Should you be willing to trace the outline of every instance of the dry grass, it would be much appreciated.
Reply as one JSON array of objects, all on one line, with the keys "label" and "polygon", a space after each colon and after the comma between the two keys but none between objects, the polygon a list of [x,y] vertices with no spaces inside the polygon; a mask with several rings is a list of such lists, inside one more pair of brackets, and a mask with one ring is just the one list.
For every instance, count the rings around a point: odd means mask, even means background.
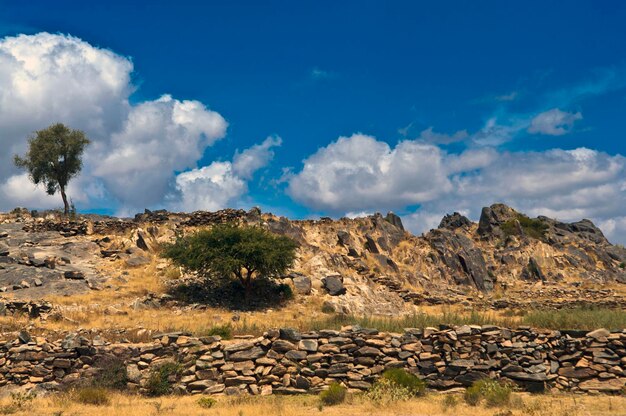
[{"label": "dry grass", "polygon": [[[233,398],[219,397],[215,406],[208,410],[198,404],[198,396],[169,396],[158,399],[152,399],[117,393],[110,393],[110,404],[98,406],[80,404],[65,395],[52,396],[48,398],[37,398],[26,408],[13,413],[17,415],[61,415],[124,416],[182,415],[191,416],[212,414],[222,416],[300,416],[315,415],[346,416],[367,415],[422,416],[431,415],[482,416],[507,415],[512,416],[574,416],[623,415],[626,408],[626,397],[557,395],[532,396],[525,394],[515,394],[511,404],[508,408],[494,409],[482,407],[470,407],[458,400],[451,406],[445,395],[434,394],[404,402],[391,403],[383,407],[375,404],[362,395],[348,397],[346,403],[330,407],[320,407],[319,397],[313,396],[300,396],[286,397],[278,396]],[[10,406],[10,399],[4,399],[2,406]]]}]

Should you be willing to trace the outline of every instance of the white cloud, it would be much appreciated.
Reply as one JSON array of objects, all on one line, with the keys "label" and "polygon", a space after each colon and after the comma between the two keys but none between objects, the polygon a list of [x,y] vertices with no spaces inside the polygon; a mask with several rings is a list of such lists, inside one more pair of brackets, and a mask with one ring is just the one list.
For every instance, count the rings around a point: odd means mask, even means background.
[{"label": "white cloud", "polygon": [[342,137],[308,157],[301,172],[289,179],[288,194],[298,201],[312,208],[334,212],[360,211],[374,209],[383,209],[428,201],[436,198],[449,189],[451,185],[446,175],[446,170],[442,163],[442,150],[435,146],[414,141],[402,141],[392,150],[388,144],[366,135],[356,134],[349,137]]},{"label": "white cloud", "polygon": [[557,136],[566,134],[570,131],[576,121],[582,119],[582,115],[580,112],[572,113],[563,111],[557,108],[555,108],[539,114],[533,118],[527,131],[532,134],[541,134]]},{"label": "white cloud", "polygon": [[218,113],[209,110],[199,101],[177,101],[166,95],[155,101],[145,102],[132,108],[121,130],[113,134],[109,142],[99,142],[94,144],[87,159],[93,165],[93,174],[102,179],[112,195],[125,204],[137,208],[151,206],[160,202],[169,189],[173,172],[195,167],[196,161],[200,159],[204,149],[225,135],[227,123]]},{"label": "white cloud", "polygon": [[448,154],[437,147],[409,141],[400,142],[393,150],[385,143],[363,134],[340,138],[305,160],[303,169],[290,178],[288,192],[294,199],[313,209],[332,212],[340,215],[347,212],[395,210],[401,212],[414,205],[421,206],[417,211],[404,217],[407,227],[418,234],[437,225],[444,214],[459,211],[477,221],[482,207],[497,202],[503,202],[531,215],[545,215],[567,221],[590,218],[603,227],[610,239],[623,243],[626,239],[619,231],[624,229],[623,208],[626,204],[626,158],[620,155],[613,156],[586,148],[567,150],[555,149],[543,152],[499,152],[492,148],[471,149],[459,154]]},{"label": "white cloud", "polygon": [[271,148],[282,145],[282,139],[277,136],[269,136],[260,144],[255,145],[247,149],[240,153],[237,151],[233,159],[233,169],[236,174],[246,179],[251,179],[252,175],[260,168],[267,165],[267,163],[275,156]]},{"label": "white cloud", "polygon": [[4,150],[0,155],[0,209],[7,209],[19,204],[27,204],[37,208],[55,207],[59,205],[58,196],[51,198],[38,190],[31,199],[24,196],[22,189],[16,189],[16,184],[25,183],[23,174],[14,167],[11,159],[12,155],[26,151],[26,138],[34,131],[58,121],[85,131],[93,143],[86,148],[84,172],[75,181],[82,187],[70,189],[70,195],[84,207],[93,206],[99,198],[108,197],[117,201],[121,209],[138,209],[159,204],[175,188],[174,172],[196,167],[206,147],[225,136],[227,124],[223,117],[200,102],[191,100],[178,100],[166,95],[156,100],[133,104],[128,101],[135,88],[131,81],[132,61],[111,51],[93,46],[75,37],[45,33],[22,35],[0,39],[0,143]]},{"label": "white cloud", "polygon": [[421,131],[420,135],[417,140],[422,141],[426,143],[437,144],[449,144],[458,142],[467,139],[469,135],[466,130],[461,130],[456,132],[452,135],[445,134],[439,133],[433,131],[433,127],[432,126],[427,129]]},{"label": "white cloud", "polygon": [[280,146],[281,138],[270,136],[261,143],[253,146],[240,153],[236,152],[232,162],[227,161],[221,162],[214,162],[207,166],[178,174],[175,179],[176,189],[176,194],[171,196],[170,208],[178,211],[216,210],[236,205],[241,197],[247,192],[247,184],[257,170],[267,165],[273,157],[272,147]]},{"label": "white cloud", "polygon": [[207,166],[179,174],[176,178],[176,189],[180,192],[181,196],[180,200],[171,205],[176,210],[184,211],[207,210],[217,210],[226,207],[233,201],[240,197],[247,189],[246,182],[242,179],[234,174],[231,162],[214,162]]}]

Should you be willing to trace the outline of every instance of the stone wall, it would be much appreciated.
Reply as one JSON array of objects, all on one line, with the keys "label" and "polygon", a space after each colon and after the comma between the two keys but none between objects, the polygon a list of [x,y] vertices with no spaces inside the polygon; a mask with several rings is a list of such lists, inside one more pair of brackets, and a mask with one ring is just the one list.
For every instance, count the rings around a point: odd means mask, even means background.
[{"label": "stone wall", "polygon": [[157,335],[152,343],[134,344],[109,344],[97,337],[91,340],[76,334],[70,334],[64,339],[52,342],[21,332],[18,338],[0,343],[0,386],[14,385],[39,390],[57,390],[81,380],[88,380],[98,372],[101,363],[112,355],[125,361],[129,376],[129,390],[142,392],[150,370],[167,361],[178,361],[183,369],[174,384],[177,393],[232,394],[294,394],[320,391],[333,381],[337,381],[354,390],[366,390],[386,368],[401,367],[424,378],[431,388],[444,389],[468,385],[482,377],[508,379],[531,391],[555,389],[583,392],[620,392],[626,383],[626,332],[611,332],[601,329],[588,333],[572,331],[541,331],[528,328],[506,329],[493,326],[462,326],[451,328],[408,329],[404,334],[381,333],[375,330],[352,327],[339,331],[329,330],[301,333],[291,329],[272,330],[257,338],[223,341],[217,336],[196,338],[179,333]]}]

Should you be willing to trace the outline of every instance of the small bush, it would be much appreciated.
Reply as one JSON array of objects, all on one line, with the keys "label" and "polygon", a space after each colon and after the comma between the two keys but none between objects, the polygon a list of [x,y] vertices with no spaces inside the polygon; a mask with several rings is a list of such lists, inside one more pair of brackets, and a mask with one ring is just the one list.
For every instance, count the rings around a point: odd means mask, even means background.
[{"label": "small bush", "polygon": [[95,367],[99,370],[93,380],[94,387],[99,387],[111,389],[122,390],[126,388],[128,380],[127,368],[123,360],[117,357],[111,356],[105,356],[96,362]]},{"label": "small bush", "polygon": [[515,219],[510,220],[501,225],[501,228],[507,236],[515,235],[519,234],[515,221],[516,219],[520,224],[524,234],[532,238],[543,240],[549,227],[545,222],[539,219],[532,219],[522,214],[518,214]]},{"label": "small bush", "polygon": [[222,325],[216,325],[210,328],[209,329],[206,334],[208,336],[213,336],[217,335],[223,338],[224,339],[231,339],[232,337],[232,326],[229,324],[226,324]]},{"label": "small bush", "polygon": [[214,398],[206,396],[207,397],[201,397],[197,402],[200,407],[208,409],[214,407],[217,402]]},{"label": "small bush", "polygon": [[330,384],[329,388],[326,390],[321,392],[319,396],[322,403],[326,405],[336,405],[341,403],[345,400],[347,389],[339,383],[334,382]]},{"label": "small bush", "polygon": [[172,387],[170,378],[178,376],[182,370],[182,366],[180,364],[173,362],[166,362],[151,369],[146,384],[146,391],[148,396],[157,397],[172,393]]},{"label": "small bush", "polygon": [[111,402],[107,390],[103,388],[97,387],[85,387],[79,389],[74,392],[74,400],[77,402],[82,404],[98,406],[107,405]]},{"label": "small bush", "polygon": [[488,379],[482,379],[476,381],[466,390],[464,398],[467,403],[471,406],[477,406],[483,399],[488,407],[497,407],[509,404],[511,399],[512,387],[509,385],[496,380]]},{"label": "small bush", "polygon": [[388,380],[393,383],[408,390],[411,395],[416,396],[425,392],[426,384],[423,380],[401,368],[392,368],[387,370],[383,373],[382,378]]},{"label": "small bush", "polygon": [[387,378],[380,378],[367,393],[368,398],[375,403],[381,406],[387,406],[392,403],[399,401],[405,401],[414,396],[409,389],[394,382]]},{"label": "small bush", "polygon": [[620,268],[622,269],[626,268],[626,264],[625,262],[621,262],[619,265]]}]

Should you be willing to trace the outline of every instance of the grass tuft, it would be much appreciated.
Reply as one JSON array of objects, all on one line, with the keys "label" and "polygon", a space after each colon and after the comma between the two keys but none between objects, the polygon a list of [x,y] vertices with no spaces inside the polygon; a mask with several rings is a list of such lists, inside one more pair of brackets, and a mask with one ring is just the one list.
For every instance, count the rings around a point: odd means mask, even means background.
[{"label": "grass tuft", "polygon": [[321,392],[319,396],[322,403],[329,406],[341,404],[345,401],[347,390],[344,386],[336,382],[331,383],[328,389]]}]

